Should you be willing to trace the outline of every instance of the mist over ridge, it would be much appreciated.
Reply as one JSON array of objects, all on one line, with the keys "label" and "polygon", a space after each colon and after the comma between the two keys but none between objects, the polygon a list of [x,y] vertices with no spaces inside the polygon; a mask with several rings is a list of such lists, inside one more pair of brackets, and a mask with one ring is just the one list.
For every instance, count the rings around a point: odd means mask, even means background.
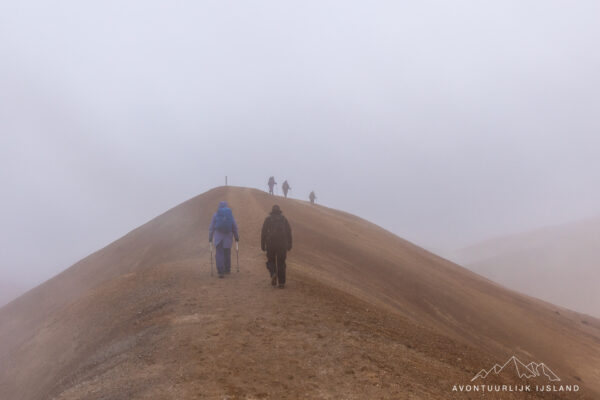
[{"label": "mist over ridge", "polygon": [[5,4],[0,17],[0,47],[4,62],[0,64],[0,222],[0,279],[30,286],[42,282],[68,266],[184,200],[222,184],[227,174],[230,184],[264,189],[268,176],[291,181],[292,197],[304,199],[314,189],[320,203],[356,214],[441,255],[487,238],[598,215],[600,163],[598,156],[600,119],[600,31],[596,19],[600,5],[592,1],[566,5],[559,1],[505,2],[491,5],[471,1],[413,5],[345,1],[286,3],[213,3],[107,2],[91,5],[70,0],[59,6],[31,0]]}]

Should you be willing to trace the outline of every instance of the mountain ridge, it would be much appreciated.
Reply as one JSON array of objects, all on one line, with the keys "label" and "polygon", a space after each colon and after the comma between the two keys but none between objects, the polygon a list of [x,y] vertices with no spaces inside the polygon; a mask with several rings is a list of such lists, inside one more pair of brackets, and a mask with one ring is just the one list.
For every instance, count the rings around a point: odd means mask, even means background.
[{"label": "mountain ridge", "polygon": [[[600,321],[592,319],[583,325],[581,315],[505,289],[490,281],[418,247],[356,216],[306,202],[270,196],[259,190],[221,186],[186,201],[89,256],[0,310],[0,397],[31,399],[50,397],[58,399],[171,397],[186,398],[252,397],[265,398],[327,397],[396,398],[410,392],[414,398],[447,399],[453,383],[467,382],[483,367],[514,353],[550,363],[566,382],[577,381],[586,391],[574,398],[591,398],[600,391],[597,364],[600,359]],[[240,272],[218,281],[209,277],[208,223],[220,199],[228,201],[240,227]],[[292,225],[295,246],[288,258],[288,288],[273,292],[270,286],[259,241],[261,223],[274,203],[279,204]]]}]

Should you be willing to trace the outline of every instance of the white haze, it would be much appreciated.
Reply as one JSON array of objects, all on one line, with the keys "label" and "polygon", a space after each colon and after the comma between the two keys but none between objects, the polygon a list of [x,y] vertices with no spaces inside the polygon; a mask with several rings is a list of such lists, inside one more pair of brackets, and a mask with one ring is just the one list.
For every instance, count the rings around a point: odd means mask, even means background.
[{"label": "white haze", "polygon": [[357,214],[441,255],[488,237],[600,214],[600,23],[600,1],[424,1],[420,2],[352,1],[101,1],[2,1],[0,5],[0,278],[5,284],[30,286],[42,281],[176,204],[228,180],[231,184],[264,189],[269,174],[291,182],[293,197],[305,199],[314,188],[320,203]]}]

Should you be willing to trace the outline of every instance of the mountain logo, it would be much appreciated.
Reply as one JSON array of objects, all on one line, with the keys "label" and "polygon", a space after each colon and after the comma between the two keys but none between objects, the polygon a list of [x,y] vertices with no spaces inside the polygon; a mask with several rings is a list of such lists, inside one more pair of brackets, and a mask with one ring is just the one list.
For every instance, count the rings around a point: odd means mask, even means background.
[{"label": "mountain logo", "polygon": [[484,379],[492,372],[497,375],[506,370],[514,368],[519,378],[532,378],[544,376],[551,382],[556,382],[561,380],[549,367],[542,363],[531,362],[527,365],[520,361],[517,357],[513,355],[502,365],[496,364],[488,370],[483,369],[472,378],[471,383],[479,378]]}]

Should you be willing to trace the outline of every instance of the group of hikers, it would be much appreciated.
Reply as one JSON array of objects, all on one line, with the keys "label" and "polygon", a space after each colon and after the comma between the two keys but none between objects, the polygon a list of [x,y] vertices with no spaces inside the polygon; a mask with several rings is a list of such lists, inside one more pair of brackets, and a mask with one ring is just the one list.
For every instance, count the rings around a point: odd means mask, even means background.
[{"label": "group of hikers", "polygon": [[[286,253],[292,249],[291,226],[278,205],[273,205],[271,212],[264,221],[261,232],[261,249],[266,252],[267,259],[266,266],[269,272],[272,286],[277,286],[281,289],[285,288],[286,278]],[[232,212],[226,201],[220,201],[217,212],[213,215],[209,229],[209,243],[211,251],[211,274],[212,272],[212,247],[216,250],[215,259],[219,279],[231,273],[231,249],[235,238],[236,248],[239,241],[238,227]]]},{"label": "group of hikers", "polygon": [[[274,188],[277,183],[273,175],[269,179],[267,184],[269,188],[269,194],[274,195]],[[284,196],[286,199],[288,195],[288,191],[292,189],[287,180],[285,180],[282,185],[282,189],[284,194]],[[317,197],[316,196],[314,192],[315,191],[311,191],[309,195],[309,199],[312,205],[313,204],[314,204]]]},{"label": "group of hikers", "polygon": [[[277,286],[282,289],[286,286],[286,262],[287,252],[292,250],[292,237],[290,224],[278,205],[273,205],[270,213],[265,219],[261,231],[261,248],[266,254],[267,259],[266,266],[269,272],[272,286]],[[239,236],[238,227],[231,209],[225,201],[221,201],[215,214],[213,215],[209,229],[209,244],[211,251],[211,275],[212,273],[212,248],[216,250],[215,259],[218,277],[222,278],[231,273],[231,250],[235,240],[236,249],[238,249]],[[268,181],[269,194],[274,195],[274,188],[276,184],[275,178],[271,176]],[[285,199],[291,189],[287,180],[281,184]],[[309,195],[310,203],[314,204],[317,195],[312,190]]]}]

